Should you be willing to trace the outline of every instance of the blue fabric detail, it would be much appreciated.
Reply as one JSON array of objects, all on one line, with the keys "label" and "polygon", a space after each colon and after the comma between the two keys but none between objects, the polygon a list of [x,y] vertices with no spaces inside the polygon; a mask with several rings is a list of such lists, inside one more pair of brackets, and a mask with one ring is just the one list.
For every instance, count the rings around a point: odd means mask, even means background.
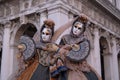
[{"label": "blue fabric detail", "polygon": [[60,66],[59,68],[58,66],[58,71],[59,73],[63,71],[67,71],[69,69],[65,66]]},{"label": "blue fabric detail", "polygon": [[58,48],[56,52],[56,54],[59,52],[60,48]]},{"label": "blue fabric detail", "polygon": [[54,70],[56,71],[51,72],[51,77],[55,78],[58,77],[59,73],[58,70]]}]

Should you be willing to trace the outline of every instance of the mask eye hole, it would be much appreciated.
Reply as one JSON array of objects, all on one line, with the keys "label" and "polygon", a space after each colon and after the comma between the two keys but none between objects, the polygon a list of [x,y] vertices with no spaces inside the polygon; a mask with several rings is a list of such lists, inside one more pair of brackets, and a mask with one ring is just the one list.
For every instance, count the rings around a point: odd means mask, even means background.
[{"label": "mask eye hole", "polygon": [[50,35],[50,33],[48,33],[42,32],[43,35]]},{"label": "mask eye hole", "polygon": [[46,33],[46,35],[49,35],[49,33]]},{"label": "mask eye hole", "polygon": [[81,30],[80,26],[78,29]]},{"label": "mask eye hole", "polygon": [[45,34],[43,31],[42,34]]},{"label": "mask eye hole", "polygon": [[77,26],[73,26],[76,28],[77,28]]}]

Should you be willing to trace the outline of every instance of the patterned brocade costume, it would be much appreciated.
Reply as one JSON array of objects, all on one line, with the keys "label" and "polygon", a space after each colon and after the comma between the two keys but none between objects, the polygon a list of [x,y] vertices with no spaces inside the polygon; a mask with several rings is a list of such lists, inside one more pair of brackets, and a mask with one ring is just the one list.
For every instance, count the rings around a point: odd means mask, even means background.
[{"label": "patterned brocade costume", "polygon": [[[100,77],[95,74],[97,72],[92,71],[92,68],[87,64],[86,60],[83,60],[79,62],[75,62],[70,60],[65,57],[64,58],[65,64],[69,70],[67,72],[67,80],[101,80],[97,78]],[[76,37],[70,34],[69,36],[69,34],[64,36],[63,35],[61,42],[60,43],[61,45],[65,45],[68,44],[68,45],[72,44],[76,44],[81,43],[84,39],[85,41],[85,38],[81,36],[82,37]],[[65,56],[67,56],[66,54]]]},{"label": "patterned brocade costume", "polygon": [[[38,45],[37,47],[37,51],[36,52],[38,53],[35,54],[36,56],[33,63],[28,67],[24,70],[26,71],[23,71],[23,72],[19,77],[17,80],[50,80],[50,71],[49,66],[53,64],[53,63],[55,59],[53,57],[49,57],[52,56],[49,54],[54,54],[47,51],[41,49],[41,47],[39,47],[41,46],[44,46],[48,43],[38,43],[41,45],[39,46]],[[51,62],[52,60],[53,62]]]},{"label": "patterned brocade costume", "polygon": [[54,57],[55,52],[56,54],[57,48],[56,46],[55,48],[55,44],[51,42],[51,39],[54,33],[54,25],[55,25],[53,21],[51,20],[45,20],[40,32],[41,33],[40,36],[40,42],[37,43],[37,41],[35,45],[36,45],[36,49],[35,58],[30,59],[28,62],[28,64],[31,60],[33,62],[28,66],[27,67],[21,74],[17,79],[18,80],[50,80],[50,68],[49,70],[50,65],[53,65],[57,58],[58,57]]},{"label": "patterned brocade costume", "polygon": [[[63,73],[67,76],[64,77],[67,77],[63,79],[68,80],[101,80],[101,78],[97,73],[86,61],[86,59],[89,54],[90,45],[88,40],[84,37],[84,33],[86,28],[87,22],[87,18],[83,16],[81,16],[77,18],[72,24],[72,26],[70,34],[64,35],[61,40],[60,43],[60,45],[63,45],[62,49],[63,47],[63,49],[64,50],[59,50],[62,52],[59,53],[65,55],[62,58],[64,61],[65,66],[69,69],[65,72]],[[59,80],[62,80],[62,78],[59,78]],[[62,51],[65,50],[67,50],[66,52]],[[64,76],[60,76],[58,77],[62,77]]]}]

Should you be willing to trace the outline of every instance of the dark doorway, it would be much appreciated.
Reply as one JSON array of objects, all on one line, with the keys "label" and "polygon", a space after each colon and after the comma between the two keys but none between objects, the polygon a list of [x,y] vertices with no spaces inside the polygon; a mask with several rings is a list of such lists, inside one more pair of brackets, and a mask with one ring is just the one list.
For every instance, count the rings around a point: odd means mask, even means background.
[{"label": "dark doorway", "polygon": [[110,69],[111,65],[110,67],[111,62],[111,58],[109,52],[109,48],[107,40],[105,37],[101,37],[100,40],[100,52],[101,66],[101,72],[102,80],[110,80],[111,76],[111,74],[107,74],[111,72],[111,67]]},{"label": "dark doorway", "polygon": [[119,80],[120,78],[120,51],[118,54],[118,64],[119,76]]},{"label": "dark doorway", "polygon": [[2,47],[0,50],[0,73],[1,71],[1,66],[2,54]]},{"label": "dark doorway", "polygon": [[105,80],[105,76],[104,65],[104,61],[103,52],[103,48],[101,44],[100,45],[100,53],[101,65],[101,72],[102,80]]},{"label": "dark doorway", "polygon": [[[30,37],[33,38],[33,37],[36,33],[37,32],[37,28],[34,24],[30,23],[26,23],[28,24],[22,24],[18,30],[17,30],[14,41],[14,44],[16,44],[16,46],[19,45],[20,41],[19,43],[21,36],[25,36],[25,35]],[[16,58],[16,54],[20,53],[19,52],[18,48],[16,47],[14,51],[13,59],[13,63],[14,71],[18,71],[20,67],[20,59]],[[17,66],[17,67],[16,68],[16,66]]]},{"label": "dark doorway", "polygon": [[24,35],[26,35],[32,38],[35,34],[37,31],[36,27],[32,24],[31,23],[27,23],[26,25],[25,23],[25,27],[27,27],[27,28],[23,34]]}]

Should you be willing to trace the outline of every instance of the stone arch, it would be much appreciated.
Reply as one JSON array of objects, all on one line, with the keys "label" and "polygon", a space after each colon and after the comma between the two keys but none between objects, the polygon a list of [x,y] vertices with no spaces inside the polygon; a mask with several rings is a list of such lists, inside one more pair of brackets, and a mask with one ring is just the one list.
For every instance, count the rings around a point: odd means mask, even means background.
[{"label": "stone arch", "polygon": [[[32,37],[35,36],[33,35],[39,30],[37,28],[34,24],[30,23],[25,23],[27,24],[22,24],[18,29],[15,36],[16,41],[18,41],[20,37],[20,36],[25,35]],[[36,32],[34,33],[34,30]],[[32,31],[33,31],[33,32],[29,32]]]},{"label": "stone arch", "polygon": [[112,63],[111,59],[112,61],[111,56],[109,49],[109,44],[106,37],[101,36],[99,42],[100,40],[100,52],[101,66],[101,71],[102,79],[105,80],[111,80],[111,61]]},{"label": "stone arch", "polygon": [[109,32],[104,31],[102,32],[101,30],[100,37],[102,37],[106,38],[106,40],[108,44],[109,49],[109,53],[112,53],[111,43],[110,39],[111,41],[111,37]]},{"label": "stone arch", "polygon": [[10,44],[11,44],[10,47],[11,45],[10,50],[11,55],[10,56],[10,60],[12,64],[10,66],[11,70],[10,73],[11,71],[10,78],[16,77],[15,76],[17,73],[17,69],[18,71],[19,65],[18,67],[19,62],[17,58],[17,56],[19,53],[18,49],[17,48],[18,43],[19,45],[19,40],[22,35],[28,35],[29,37],[33,37],[37,31],[38,31],[37,26],[36,26],[32,23],[28,23],[20,25],[19,23],[16,25],[15,25],[14,29],[11,35]]}]

